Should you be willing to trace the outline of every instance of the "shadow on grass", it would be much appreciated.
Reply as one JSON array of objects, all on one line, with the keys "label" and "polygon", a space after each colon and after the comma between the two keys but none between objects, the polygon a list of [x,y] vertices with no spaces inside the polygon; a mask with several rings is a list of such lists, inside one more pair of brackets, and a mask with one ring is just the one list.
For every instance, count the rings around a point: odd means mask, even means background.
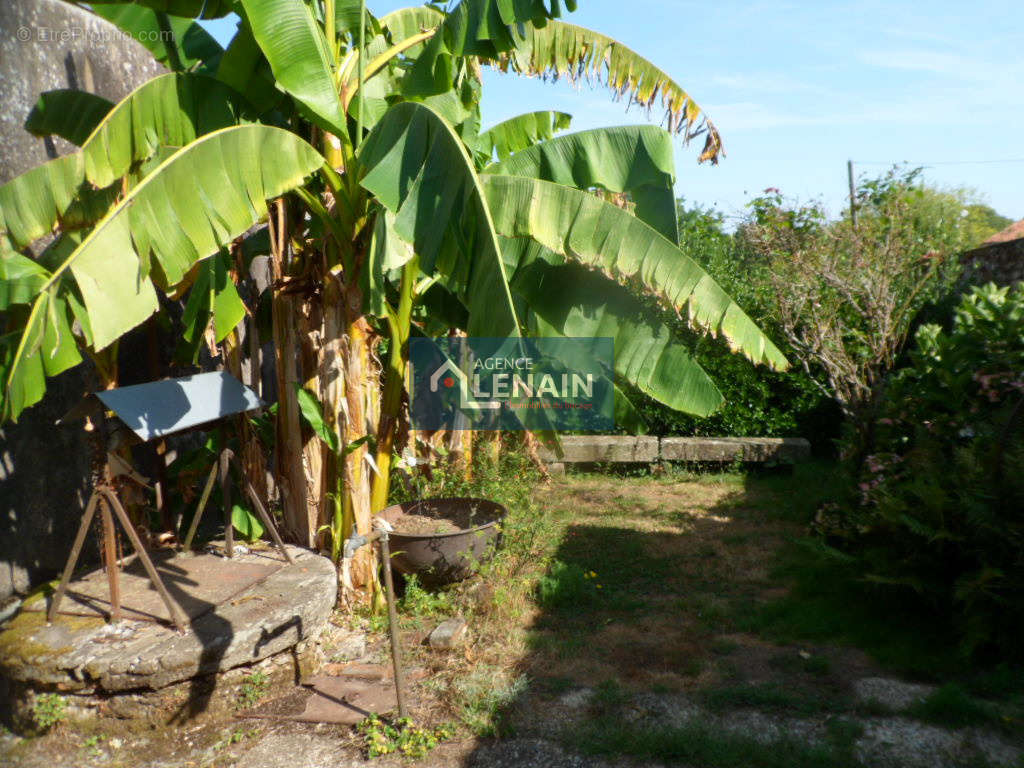
[{"label": "shadow on grass", "polygon": [[952,627],[947,620],[931,611],[909,592],[902,592],[864,582],[855,567],[829,556],[810,539],[788,542],[772,575],[781,583],[790,586],[785,596],[758,606],[756,610],[737,621],[737,628],[780,643],[825,642],[855,647],[865,651],[891,673],[932,681],[969,672],[972,664],[959,650]]},{"label": "shadow on grass", "polygon": [[[763,472],[704,479],[683,474],[627,480],[613,486],[595,478],[570,488],[561,535],[535,585],[527,654],[516,663],[507,696],[493,695],[495,731],[502,736],[536,737],[558,741],[578,755],[612,755],[713,766],[856,766],[852,746],[861,733],[850,681],[873,674],[900,674],[943,681],[964,673],[982,679],[959,654],[947,625],[908,596],[881,590],[856,580],[845,563],[828,558],[808,544],[806,524],[836,481],[827,464],[815,463],[789,473]],[[715,717],[739,710],[783,717],[814,718],[824,724],[821,738],[814,742],[722,729]],[[714,503],[701,508],[691,497],[668,503],[676,482],[720,486]],[[701,712],[693,717],[644,709],[652,694],[678,709],[696,703]],[[990,673],[991,689],[1014,687],[1012,670]],[[490,765],[486,743],[467,765]],[[879,666],[845,647],[866,651]]]},{"label": "shadow on grass", "polygon": [[[811,745],[786,737],[760,738],[721,729],[713,718],[702,716],[680,719],[670,714],[646,711],[641,703],[646,695],[665,696],[667,702],[682,691],[701,702],[694,690],[711,661],[716,634],[731,627],[735,605],[749,605],[753,598],[748,584],[716,582],[715,552],[701,540],[722,538],[731,518],[712,514],[694,524],[693,534],[639,531],[625,526],[584,524],[568,526],[545,574],[539,579],[534,597],[540,610],[531,627],[527,656],[517,663],[520,685],[511,699],[500,704],[493,718],[499,735],[555,740],[573,753],[596,757],[620,755],[673,763],[743,768],[821,767],[851,765],[853,734]],[[469,759],[468,765],[491,765],[493,743]],[[560,767],[560,757],[547,755],[543,764]],[[788,692],[779,706],[789,707],[796,698]],[[707,712],[716,709],[711,697],[702,702]],[[576,758],[566,757],[565,765],[580,765]],[[821,711],[816,699],[811,709]]]}]

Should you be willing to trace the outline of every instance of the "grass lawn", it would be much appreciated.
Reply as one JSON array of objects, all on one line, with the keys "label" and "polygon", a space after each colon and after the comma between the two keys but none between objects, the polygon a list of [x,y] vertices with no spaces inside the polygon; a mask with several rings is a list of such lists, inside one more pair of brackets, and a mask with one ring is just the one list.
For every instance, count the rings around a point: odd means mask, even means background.
[{"label": "grass lawn", "polygon": [[[452,715],[480,734],[555,737],[576,751],[715,765],[854,765],[852,745],[864,729],[858,719],[892,714],[885,705],[854,696],[854,683],[865,678],[899,678],[943,687],[902,715],[918,721],[953,727],[983,724],[1015,740],[1024,707],[1022,674],[1007,667],[975,668],[944,640],[943,626],[906,600],[898,601],[846,580],[842,563],[816,552],[807,537],[807,525],[832,481],[831,465],[811,463],[786,472],[695,474],[672,468],[660,474],[578,473],[524,491],[498,477],[489,491],[492,496],[511,493],[504,553],[484,569],[481,579],[432,596],[415,586],[404,597],[405,620],[411,629],[453,611],[469,616],[474,641],[462,656],[444,656],[416,647],[411,650],[431,671],[431,684]],[[727,733],[711,724],[738,712],[756,712],[768,718],[795,718],[818,723],[823,737],[811,745],[780,738],[766,748],[763,740]],[[698,707],[712,719],[681,723],[647,718],[642,702],[651,697],[672,701],[673,695]],[[582,691],[586,705],[568,707]]]}]

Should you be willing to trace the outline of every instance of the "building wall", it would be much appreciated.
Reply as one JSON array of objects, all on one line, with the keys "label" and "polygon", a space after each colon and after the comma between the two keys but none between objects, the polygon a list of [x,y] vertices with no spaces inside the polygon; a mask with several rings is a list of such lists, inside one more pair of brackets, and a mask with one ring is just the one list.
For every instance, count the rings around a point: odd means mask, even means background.
[{"label": "building wall", "polygon": [[1008,285],[1018,282],[1024,281],[1024,238],[1011,241],[989,245],[964,254],[962,258],[964,266],[964,282],[969,285],[985,284],[992,281],[999,285]]},{"label": "building wall", "polygon": [[[60,88],[74,88],[93,92],[118,102],[140,84],[165,71],[141,45],[121,35],[117,28],[87,12],[57,0],[4,0],[0,5],[0,117],[0,184],[54,157],[75,150],[63,140],[45,140],[31,136],[22,126],[40,92]],[[5,599],[59,573],[68,554],[88,493],[90,449],[84,433],[77,426],[59,427],[54,424],[90,387],[91,372],[83,364],[49,381],[45,401],[25,412],[16,424],[0,424],[0,608]]]}]

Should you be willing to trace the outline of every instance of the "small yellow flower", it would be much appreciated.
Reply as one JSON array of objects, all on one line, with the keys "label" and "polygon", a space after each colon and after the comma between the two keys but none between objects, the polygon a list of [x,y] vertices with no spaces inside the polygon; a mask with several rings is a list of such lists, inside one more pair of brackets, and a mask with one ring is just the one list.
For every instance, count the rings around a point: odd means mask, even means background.
[{"label": "small yellow flower", "polygon": [[596,578],[597,576],[596,572],[592,571],[591,570],[588,574],[589,577],[592,578]]},{"label": "small yellow flower", "polygon": [[597,584],[596,587],[596,588],[601,589],[603,588],[601,584]]}]

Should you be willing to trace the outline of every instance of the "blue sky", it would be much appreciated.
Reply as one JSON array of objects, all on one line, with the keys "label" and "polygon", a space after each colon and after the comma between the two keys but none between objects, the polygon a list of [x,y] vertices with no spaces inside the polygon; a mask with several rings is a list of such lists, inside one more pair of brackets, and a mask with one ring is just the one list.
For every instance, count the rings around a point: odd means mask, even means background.
[{"label": "blue sky", "polygon": [[[846,203],[846,159],[853,158],[857,173],[881,173],[893,161],[927,164],[926,179],[940,186],[974,188],[1004,216],[1024,219],[1024,25],[1019,2],[801,2],[642,0],[580,0],[579,9],[566,20],[607,33],[646,56],[689,91],[720,128],[727,154],[718,166],[696,164],[701,142],[677,146],[677,193],[729,216],[741,216],[748,199],[770,186],[801,199],[820,198],[835,213]],[[661,120],[612,101],[605,89],[547,83],[489,71],[485,73],[484,127],[524,111],[555,108],[573,114],[573,129]],[[412,3],[387,0],[368,0],[368,8],[378,15]],[[208,25],[222,43],[233,33],[234,21],[222,20]]]}]

